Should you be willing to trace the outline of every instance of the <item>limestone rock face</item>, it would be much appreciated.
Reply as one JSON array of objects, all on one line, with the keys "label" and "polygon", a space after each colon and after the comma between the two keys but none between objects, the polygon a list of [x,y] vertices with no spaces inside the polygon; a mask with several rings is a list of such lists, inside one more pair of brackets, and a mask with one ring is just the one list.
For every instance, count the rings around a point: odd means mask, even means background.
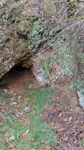
[{"label": "limestone rock face", "polygon": [[[72,18],[72,21],[68,23],[68,20],[66,21],[56,15],[54,10],[54,6],[49,3],[45,1],[41,0],[42,1],[36,0],[18,0],[20,1],[12,0],[1,0],[0,5],[0,78],[5,74],[12,68],[17,65],[20,64],[24,67],[30,67],[32,64],[32,70],[38,82],[43,85],[46,84],[50,84],[55,83],[64,77],[68,77],[72,79],[74,78],[77,82],[79,86],[84,85],[83,81],[84,77],[84,19],[81,19],[81,17],[75,21]],[[67,17],[67,15],[65,15],[61,17]],[[64,5],[61,6],[64,7]]]},{"label": "limestone rock face", "polygon": [[[20,63],[23,67],[27,67],[28,69],[32,63],[30,57],[33,57],[35,53],[36,53],[39,51],[39,47],[43,44],[49,40],[52,35],[52,33],[48,33],[50,29],[48,22],[44,17],[43,19],[42,4],[38,1],[40,0],[29,1],[31,0],[21,0],[17,1],[13,0],[9,0],[5,1],[6,0],[1,0],[0,5],[0,78],[5,74],[12,68]],[[55,33],[59,31],[60,31],[61,27],[62,26],[58,27],[57,28],[55,32]],[[51,34],[50,36],[49,38],[49,34]],[[41,19],[42,17],[42,21]],[[49,30],[48,28],[49,26]]]},{"label": "limestone rock face", "polygon": [[[12,68],[18,64],[20,63],[27,58],[29,58],[31,54],[30,53],[32,53],[32,49],[29,47],[31,42],[31,36],[29,41],[28,37],[28,33],[32,32],[31,31],[31,28],[33,28],[34,22],[39,19],[38,18],[39,16],[37,4],[35,7],[34,5],[34,10],[33,7],[34,3],[29,1],[23,0],[18,1],[12,0],[6,0],[8,1],[1,0],[0,5],[0,78]],[[33,9],[33,11],[31,10]],[[37,2],[38,4],[38,1]],[[31,49],[31,52],[30,51]]]},{"label": "limestone rock face", "polygon": [[[38,53],[33,56],[32,59],[33,66],[32,68],[33,72],[36,77],[37,81],[42,85],[49,84],[47,85],[52,85],[57,83],[61,81],[66,82],[69,78],[75,82],[75,88],[82,88],[83,91],[84,87],[83,89],[84,73],[84,32],[83,27],[84,29],[84,24],[82,21],[80,24],[80,29],[78,25],[80,23],[78,22],[77,24],[69,26],[68,28],[66,27],[63,29],[58,33],[53,36],[53,38],[51,38],[40,48]],[[50,33],[51,35],[52,30],[51,28],[49,35]],[[55,28],[53,27],[54,32],[55,32]],[[81,28],[81,32],[79,31]],[[77,36],[78,35],[80,36]]]}]

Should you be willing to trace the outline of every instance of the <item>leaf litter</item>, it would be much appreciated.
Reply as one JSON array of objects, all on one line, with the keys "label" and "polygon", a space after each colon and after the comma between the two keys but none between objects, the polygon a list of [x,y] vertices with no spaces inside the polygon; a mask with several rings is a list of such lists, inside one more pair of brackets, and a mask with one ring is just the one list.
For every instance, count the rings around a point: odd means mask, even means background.
[{"label": "leaf litter", "polygon": [[[0,91],[1,107],[1,122],[0,124],[1,128],[0,133],[1,131],[0,143],[1,149],[24,149],[26,150],[27,148],[30,150],[34,149],[37,150],[47,150],[45,149],[54,150],[64,149],[73,150],[83,150],[84,148],[84,114],[81,110],[77,110],[77,106],[76,104],[73,108],[72,104],[72,100],[74,100],[74,96],[76,99],[76,94],[73,90],[73,94],[68,88],[66,94],[66,87],[61,87],[57,89],[57,85],[55,91],[54,89],[54,93],[52,96],[52,89],[48,88],[36,89],[30,90],[30,94],[28,89],[26,89],[25,93],[21,95],[22,94],[18,95],[9,91]],[[32,110],[30,112],[24,113],[25,108],[27,108],[27,107]],[[11,97],[12,99],[12,106],[11,103]]]}]

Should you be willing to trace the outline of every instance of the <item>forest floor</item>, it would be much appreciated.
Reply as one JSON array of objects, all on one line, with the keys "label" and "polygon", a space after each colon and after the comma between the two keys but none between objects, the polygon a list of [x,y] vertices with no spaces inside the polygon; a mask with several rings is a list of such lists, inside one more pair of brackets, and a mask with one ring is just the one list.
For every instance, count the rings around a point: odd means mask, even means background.
[{"label": "forest floor", "polygon": [[[23,78],[21,72],[21,77],[19,72],[19,77],[17,77],[17,73],[15,73],[16,75],[16,80],[13,71],[12,76],[10,76],[6,77],[9,82],[8,83],[8,87],[10,88],[4,87],[2,85],[0,92],[0,150],[60,150],[83,150],[84,148],[84,112],[78,104],[78,98],[76,92],[71,89],[69,89],[69,83],[63,83],[61,82],[56,85],[53,89],[49,87],[41,87],[39,88],[37,84],[33,84],[31,79],[30,78],[34,78],[30,75],[29,79],[27,75],[27,81],[24,80],[24,76]],[[21,86],[20,82],[23,82],[25,86]],[[29,80],[30,82],[28,83],[28,78]],[[26,79],[26,76],[24,72],[25,77]],[[22,91],[23,88],[23,93]]]},{"label": "forest floor", "polygon": [[[64,83],[60,81],[55,85],[53,89],[50,87],[39,87],[35,80],[35,79],[31,72],[27,70],[18,73],[18,67],[17,70],[13,70],[6,74],[2,80],[0,80],[0,85],[1,83],[0,90],[0,150],[84,150],[84,110],[79,106],[78,99],[76,91],[73,91],[70,87],[70,82],[65,81]],[[35,7],[34,9],[38,12],[37,13],[41,15],[41,20],[46,18],[42,18],[42,10],[38,9],[38,6],[40,6],[39,0],[35,0],[36,5],[32,4],[31,5],[32,8]],[[59,19],[55,20],[53,16],[51,20],[51,14],[46,17],[50,19],[48,19],[49,24],[60,24]],[[46,19],[45,21],[44,25],[45,27]],[[65,25],[65,21],[63,26],[64,27]],[[53,33],[52,31],[52,35],[53,37]],[[49,8],[50,10],[50,5]],[[46,9],[47,11],[47,6]],[[67,23],[68,25],[68,20]],[[72,20],[71,23],[72,25]]]}]

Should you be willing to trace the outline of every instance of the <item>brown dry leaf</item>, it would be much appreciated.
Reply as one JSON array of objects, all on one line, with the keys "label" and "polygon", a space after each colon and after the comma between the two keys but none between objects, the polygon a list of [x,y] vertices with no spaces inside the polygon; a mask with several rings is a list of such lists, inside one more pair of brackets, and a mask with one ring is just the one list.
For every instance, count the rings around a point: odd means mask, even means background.
[{"label": "brown dry leaf", "polygon": [[73,111],[73,109],[70,109],[70,111]]},{"label": "brown dry leaf", "polygon": [[61,112],[59,115],[59,118],[61,118],[62,114]]},{"label": "brown dry leaf", "polygon": [[47,109],[48,108],[48,104],[46,103],[45,102],[44,108]]},{"label": "brown dry leaf", "polygon": [[54,130],[57,129],[61,128],[61,126],[58,122],[56,125],[56,126],[53,127]]},{"label": "brown dry leaf", "polygon": [[75,146],[78,142],[76,139],[74,142]]},{"label": "brown dry leaf", "polygon": [[19,107],[21,105],[19,104],[16,106]]},{"label": "brown dry leaf", "polygon": [[59,97],[56,97],[56,100],[59,100]]},{"label": "brown dry leaf", "polygon": [[46,146],[46,149],[48,150],[52,150],[52,147],[50,146]]},{"label": "brown dry leaf", "polygon": [[9,133],[7,131],[5,134],[5,137],[8,137],[9,135]]},{"label": "brown dry leaf", "polygon": [[34,102],[34,101],[38,99],[38,98],[37,96],[34,100],[29,103],[28,107],[31,107]]},{"label": "brown dry leaf", "polygon": [[29,135],[27,134],[31,131],[28,130],[24,133],[23,134],[24,139],[26,135]]},{"label": "brown dry leaf", "polygon": [[18,99],[21,99],[21,96],[19,94]]},{"label": "brown dry leaf", "polygon": [[73,120],[72,119],[72,117],[69,117],[69,121]]},{"label": "brown dry leaf", "polygon": [[15,150],[13,149],[17,146],[16,145],[10,144],[10,147],[9,145],[8,149],[13,150]]},{"label": "brown dry leaf", "polygon": [[54,126],[53,122],[52,121],[51,124],[51,130]]},{"label": "brown dry leaf", "polygon": [[63,118],[63,121],[67,122],[68,120],[68,118]]},{"label": "brown dry leaf", "polygon": [[45,150],[45,147],[42,146],[40,149],[41,150]]},{"label": "brown dry leaf", "polygon": [[60,104],[57,104],[58,107]]},{"label": "brown dry leaf", "polygon": [[68,139],[68,137],[65,137],[64,139],[65,143]]},{"label": "brown dry leaf", "polygon": [[61,127],[60,132],[62,132],[66,129],[64,128],[62,128]]},{"label": "brown dry leaf", "polygon": [[60,140],[60,136],[58,134],[56,137],[59,142]]},{"label": "brown dry leaf", "polygon": [[83,132],[78,136],[81,138],[83,138],[84,134]]}]

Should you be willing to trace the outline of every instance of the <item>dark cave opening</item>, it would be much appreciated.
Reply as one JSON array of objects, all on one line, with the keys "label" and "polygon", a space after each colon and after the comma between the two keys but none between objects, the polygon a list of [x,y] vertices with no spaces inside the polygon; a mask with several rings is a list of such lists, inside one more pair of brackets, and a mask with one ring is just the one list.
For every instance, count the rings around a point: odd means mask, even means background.
[{"label": "dark cave opening", "polygon": [[19,72],[22,72],[28,70],[32,70],[29,68],[22,67],[22,65],[20,64],[15,67],[13,69]]},{"label": "dark cave opening", "polygon": [[24,90],[25,84],[31,85],[32,84],[33,85],[34,84],[36,80],[35,81],[35,77],[32,71],[31,66],[30,68],[22,67],[21,63],[20,65],[19,63],[18,65],[13,67],[10,71],[3,76],[1,80],[0,78],[0,89],[10,89],[15,91],[19,91],[19,92]]}]

